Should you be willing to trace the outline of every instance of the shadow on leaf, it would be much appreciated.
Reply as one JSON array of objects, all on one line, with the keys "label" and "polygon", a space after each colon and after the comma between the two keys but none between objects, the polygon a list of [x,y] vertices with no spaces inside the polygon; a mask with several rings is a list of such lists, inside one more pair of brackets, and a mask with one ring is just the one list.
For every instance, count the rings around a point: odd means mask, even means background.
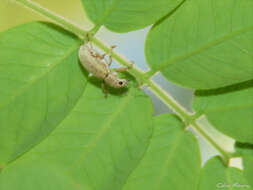
[{"label": "shadow on leaf", "polygon": [[253,87],[253,80],[249,80],[249,81],[244,82],[221,88],[214,89],[208,90],[197,90],[195,93],[196,96],[209,96],[223,94],[229,93],[242,90],[247,89]]}]

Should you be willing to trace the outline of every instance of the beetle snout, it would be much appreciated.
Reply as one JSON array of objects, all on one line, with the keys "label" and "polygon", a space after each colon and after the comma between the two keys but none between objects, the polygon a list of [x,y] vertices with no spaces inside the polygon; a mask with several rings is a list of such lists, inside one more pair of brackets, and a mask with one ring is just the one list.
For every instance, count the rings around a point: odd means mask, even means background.
[{"label": "beetle snout", "polygon": [[122,88],[126,86],[127,86],[129,81],[125,79],[120,79],[117,83],[117,88]]}]

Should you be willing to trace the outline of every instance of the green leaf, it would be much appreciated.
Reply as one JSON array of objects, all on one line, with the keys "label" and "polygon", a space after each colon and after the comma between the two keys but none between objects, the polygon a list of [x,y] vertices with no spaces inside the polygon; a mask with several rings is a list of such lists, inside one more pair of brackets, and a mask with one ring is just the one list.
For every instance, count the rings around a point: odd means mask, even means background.
[{"label": "green leaf", "polygon": [[186,87],[198,89],[206,89],[222,87],[233,84],[253,79],[253,0],[188,0],[170,16],[165,19],[161,22],[153,26],[147,38],[145,50],[148,64],[152,67],[152,72],[160,71],[169,80]]},{"label": "green leaf", "polygon": [[212,190],[229,189],[252,190],[248,182],[244,177],[242,171],[236,168],[232,168],[224,166],[222,160],[218,157],[214,157],[207,162],[202,170],[200,180],[199,186],[198,190]]},{"label": "green leaf", "polygon": [[17,159],[5,167],[0,174],[0,189],[7,190],[53,190],[58,189],[65,190],[82,190],[86,189],[99,190],[120,190],[131,172],[136,166],[143,155],[149,143],[149,140],[152,134],[152,120],[153,108],[150,100],[140,89],[131,88],[124,94],[110,94],[105,98],[98,82],[91,81],[86,87],[83,95],[77,104],[65,120],[43,141],[27,153]]},{"label": "green leaf", "polygon": [[186,189],[189,190],[196,190],[201,167],[200,152],[198,144],[192,133],[185,130],[182,122],[174,115],[165,114],[159,116],[154,119],[154,130],[151,142],[145,155],[135,170],[130,175],[123,190],[163,190],[167,189],[180,190]]},{"label": "green leaf", "polygon": [[236,148],[237,152],[241,153],[242,154],[243,162],[243,172],[248,181],[252,188],[253,186],[253,168],[253,145],[251,144],[246,144],[236,142]]},{"label": "green leaf", "polygon": [[231,137],[241,142],[246,142],[253,143],[253,95],[253,81],[248,81],[248,82],[237,85],[232,86],[215,90],[199,91],[195,92],[195,98],[193,106],[195,110],[206,115],[208,119],[218,130]]},{"label": "green leaf", "polygon": [[55,25],[37,22],[33,22],[13,28],[0,34],[0,132],[0,167],[4,167],[6,163],[16,158],[40,141],[52,131],[66,116],[73,107],[83,92],[86,79],[82,71],[78,62],[77,50],[79,49],[80,41],[74,36]]},{"label": "green leaf", "polygon": [[84,8],[87,15],[94,24],[98,26],[104,25],[110,30],[117,32],[126,32],[143,28],[149,25],[154,23],[158,20],[163,17],[170,12],[183,1],[181,0],[81,0]]}]

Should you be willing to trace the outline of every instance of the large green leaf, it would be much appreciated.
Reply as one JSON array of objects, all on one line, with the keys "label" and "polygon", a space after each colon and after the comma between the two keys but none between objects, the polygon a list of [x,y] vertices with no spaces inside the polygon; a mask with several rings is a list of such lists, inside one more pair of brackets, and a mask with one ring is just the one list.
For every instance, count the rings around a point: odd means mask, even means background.
[{"label": "large green leaf", "polygon": [[202,170],[198,190],[212,190],[229,189],[229,190],[233,189],[248,190],[252,190],[248,182],[243,175],[242,171],[236,168],[231,168],[224,165],[222,160],[218,157],[214,157],[207,162]]},{"label": "large green leaf", "polygon": [[188,0],[179,8],[173,14],[154,26],[149,33],[146,43],[146,53],[147,61],[154,72],[159,71],[169,80],[176,83],[190,88],[203,89],[217,88],[253,79],[253,0]]},{"label": "large green leaf", "polygon": [[213,125],[215,127],[226,135],[230,136],[238,141],[242,142],[246,142],[253,143],[253,81],[248,81],[248,82],[238,85],[231,86],[226,88],[222,88],[217,90],[197,91],[193,105],[195,110],[206,115],[208,119]]},{"label": "large green leaf", "polygon": [[170,12],[178,5],[183,1],[181,0],[81,0],[87,15],[96,26],[105,25],[109,29],[113,31],[120,32],[126,32],[139,29],[154,23],[162,17]]},{"label": "large green leaf", "polygon": [[158,116],[154,120],[154,131],[151,142],[145,155],[137,167],[129,177],[123,190],[164,190],[166,189],[181,190],[185,189],[190,190],[196,190],[201,166],[199,146],[194,136],[189,132],[185,130],[182,122],[176,117],[173,115],[166,114]]},{"label": "large green leaf", "polygon": [[131,172],[136,166],[143,155],[149,143],[149,140],[152,134],[152,119],[153,109],[150,99],[146,96],[139,89],[132,88],[124,94],[110,94],[106,99],[97,83],[89,82],[86,87],[83,95],[72,111],[68,116],[47,138],[34,148],[5,167],[0,174],[0,190],[53,190],[57,189],[64,190],[84,190],[88,189],[99,190],[120,190]]},{"label": "large green leaf", "polygon": [[243,172],[245,176],[248,180],[249,184],[250,182],[251,187],[253,187],[253,145],[251,144],[236,143],[236,148],[237,152],[241,153],[243,160]]},{"label": "large green leaf", "polygon": [[35,22],[19,26],[4,32],[0,34],[0,132],[0,166],[4,166],[8,161],[13,160],[50,133],[64,118],[72,108],[83,92],[86,79],[78,62],[77,50],[79,49],[80,41],[74,36],[60,28],[50,24]]}]

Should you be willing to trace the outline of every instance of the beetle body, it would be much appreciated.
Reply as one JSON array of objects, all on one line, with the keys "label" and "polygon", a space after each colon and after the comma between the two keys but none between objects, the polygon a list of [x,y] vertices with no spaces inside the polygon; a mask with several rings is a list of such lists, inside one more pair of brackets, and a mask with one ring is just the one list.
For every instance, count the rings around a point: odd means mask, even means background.
[{"label": "beetle body", "polygon": [[102,85],[104,89],[104,85],[103,83],[105,83],[112,87],[117,88],[122,88],[128,85],[128,80],[119,78],[118,73],[124,71],[128,69],[128,67],[124,68],[115,69],[116,72],[111,71],[110,68],[111,62],[112,64],[111,55],[110,58],[110,62],[108,63],[105,58],[104,60],[104,55],[101,55],[96,51],[87,45],[89,44],[85,44],[80,47],[79,52],[79,58],[81,63],[86,70],[96,77],[103,80],[102,81]]},{"label": "beetle body", "polygon": [[110,72],[110,74],[104,79],[105,83],[109,84],[112,87],[116,88],[120,88],[124,87],[128,85],[128,80],[119,78],[118,75],[118,73],[116,72]]},{"label": "beetle body", "polygon": [[89,45],[83,45],[80,47],[79,54],[79,58],[81,62],[81,63],[87,71],[91,73],[96,77],[101,79],[105,79],[109,72],[109,68],[104,59],[101,59],[97,56],[97,52],[96,52],[87,46]]}]

